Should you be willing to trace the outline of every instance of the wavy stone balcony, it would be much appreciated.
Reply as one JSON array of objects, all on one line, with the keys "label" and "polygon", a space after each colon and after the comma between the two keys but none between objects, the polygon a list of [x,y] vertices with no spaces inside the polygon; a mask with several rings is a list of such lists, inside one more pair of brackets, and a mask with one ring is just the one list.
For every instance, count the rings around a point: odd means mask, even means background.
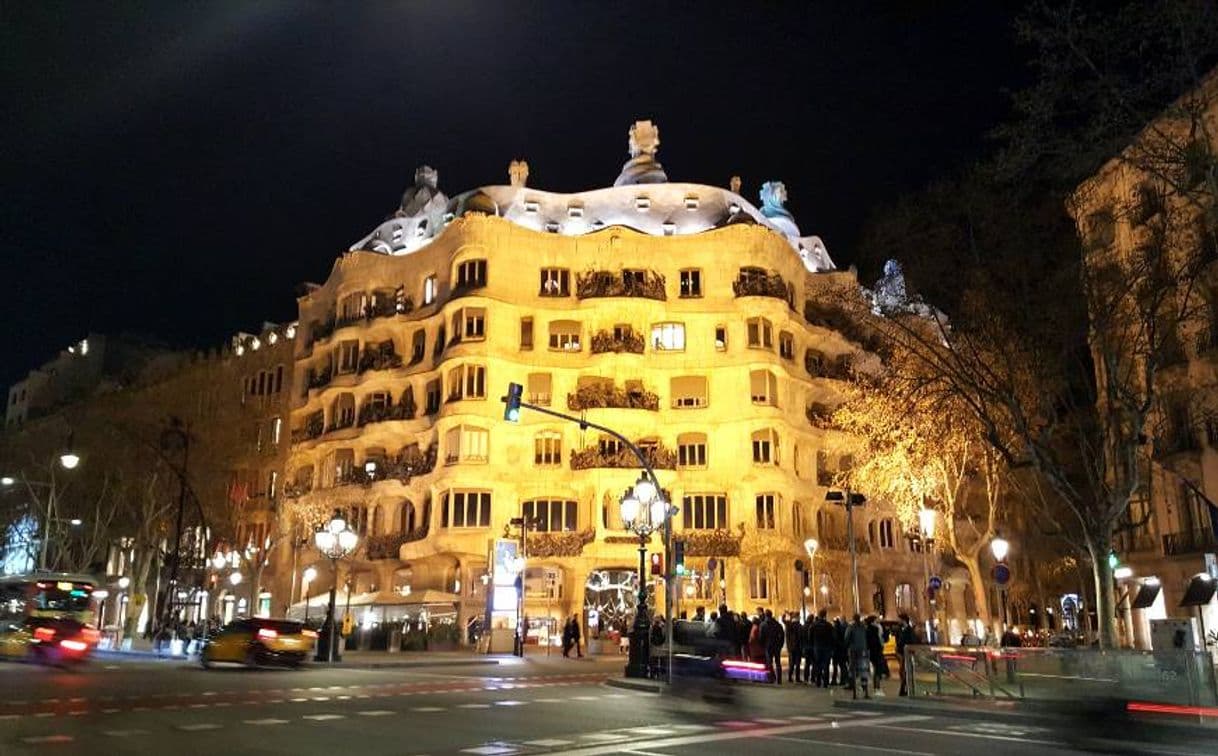
[{"label": "wavy stone balcony", "polygon": [[530,557],[544,558],[551,557],[570,557],[579,556],[586,545],[594,540],[595,534],[591,528],[581,531],[542,533],[532,533],[528,534],[527,552]]},{"label": "wavy stone balcony", "polygon": [[367,348],[361,353],[357,365],[357,372],[361,374],[369,371],[394,369],[402,367],[403,363],[401,356],[396,353],[392,341],[385,341],[380,344]]},{"label": "wavy stone balcony", "polygon": [[611,297],[638,297],[662,301],[666,301],[665,277],[653,271],[625,271],[621,272],[601,271],[593,271],[576,276],[576,296],[580,299]]},{"label": "wavy stone balcony", "polygon": [[319,437],[325,432],[324,419],[324,413],[320,410],[309,415],[306,419],[303,427],[292,431],[291,440],[293,444],[315,439]]},{"label": "wavy stone balcony", "polygon": [[610,385],[592,384],[579,387],[576,392],[569,393],[567,403],[570,410],[577,411],[600,408],[637,409],[659,411],[659,398],[657,394],[643,389],[628,389]]},{"label": "wavy stone balcony", "polygon": [[832,407],[826,404],[817,402],[811,402],[806,406],[805,415],[810,425],[815,428],[826,429],[832,427],[832,418],[834,411]]},{"label": "wavy stone balcony", "polygon": [[368,560],[395,559],[399,558],[400,548],[405,544],[425,540],[429,533],[429,525],[425,521],[422,526],[407,533],[398,533],[369,536],[365,539],[366,549],[365,553]]},{"label": "wavy stone balcony", "polygon": [[400,403],[391,405],[370,405],[366,404],[360,409],[357,421],[357,425],[361,427],[374,423],[398,420],[413,420],[417,412],[417,407],[412,396],[406,395]]},{"label": "wavy stone balcony", "polygon": [[[628,449],[606,452],[596,446],[574,451],[570,457],[570,465],[573,470],[580,470],[596,468],[637,469],[639,462],[633,452]],[[643,454],[652,468],[670,470],[675,469],[677,464],[677,456],[675,452],[660,445],[642,447]]]},{"label": "wavy stone balcony", "polygon": [[398,456],[387,459],[376,460],[377,464],[373,472],[369,473],[362,467],[353,467],[337,477],[334,487],[353,485],[367,486],[383,480],[396,480],[404,485],[409,483],[412,478],[427,474],[434,470],[437,460],[437,446],[433,444],[423,451],[416,445],[405,447]]},{"label": "wavy stone balcony", "polygon": [[624,353],[643,354],[645,349],[646,341],[641,333],[636,333],[632,330],[616,334],[609,331],[602,330],[593,335],[591,342],[591,350],[592,354],[611,353]]},{"label": "wavy stone balcony", "polygon": [[733,283],[733,291],[736,297],[751,296],[761,296],[779,299],[791,304],[793,296],[792,292],[784,278],[779,273],[769,272],[762,275],[740,275]]},{"label": "wavy stone balcony", "polygon": [[743,527],[740,532],[735,533],[726,529],[721,529],[701,531],[687,531],[676,539],[685,542],[685,555],[699,557],[732,557],[739,556],[743,537]]}]

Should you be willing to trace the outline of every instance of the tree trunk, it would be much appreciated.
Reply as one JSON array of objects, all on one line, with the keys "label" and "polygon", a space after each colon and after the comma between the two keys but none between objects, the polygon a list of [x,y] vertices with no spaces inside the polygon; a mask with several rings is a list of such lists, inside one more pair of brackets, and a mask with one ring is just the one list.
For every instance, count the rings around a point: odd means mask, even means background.
[{"label": "tree trunk", "polygon": [[1117,646],[1115,599],[1113,569],[1109,563],[1108,556],[1111,551],[1111,532],[1098,534],[1089,540],[1088,549],[1092,559],[1092,570],[1095,583],[1095,602],[1099,647],[1103,649],[1111,649]]},{"label": "tree trunk", "polygon": [[985,626],[991,626],[991,614],[989,606],[988,587],[981,570],[980,563],[978,558],[957,554],[957,558],[966,568],[968,572],[977,614],[977,619]]}]

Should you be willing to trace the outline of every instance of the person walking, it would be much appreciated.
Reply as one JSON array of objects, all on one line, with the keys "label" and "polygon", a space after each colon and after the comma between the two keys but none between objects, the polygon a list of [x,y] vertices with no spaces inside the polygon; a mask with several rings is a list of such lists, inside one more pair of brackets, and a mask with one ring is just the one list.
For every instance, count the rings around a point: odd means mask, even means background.
[{"label": "person walking", "polygon": [[784,629],[788,658],[788,682],[803,682],[802,660],[803,646],[803,627],[797,614],[791,613],[785,615]]},{"label": "person walking", "polygon": [[846,624],[839,615],[833,620],[834,643],[832,658],[833,667],[831,684],[846,687],[850,686],[850,671],[848,667],[848,656],[845,639]]},{"label": "person walking", "polygon": [[899,696],[907,696],[907,678],[909,665],[906,657],[907,647],[915,643],[916,639],[908,613],[902,613],[898,615],[900,622],[896,637],[896,652],[898,657],[900,686]]},{"label": "person walking", "polygon": [[764,610],[764,616],[759,633],[759,639],[763,648],[764,660],[767,670],[773,672],[775,684],[781,685],[782,672],[781,655],[785,639],[785,632],[783,626],[774,616],[772,610]]},{"label": "person walking", "polygon": [[569,654],[573,644],[572,623],[569,618],[564,624],[562,634],[562,654],[564,658],[569,658]]},{"label": "person walking", "polygon": [[858,699],[858,684],[861,683],[865,698],[870,698],[869,680],[870,674],[870,661],[867,651],[867,636],[866,629],[857,613],[852,616],[852,621],[845,631],[845,644],[847,652],[852,684],[852,697]]},{"label": "person walking", "polygon": [[581,641],[582,635],[580,623],[577,614],[572,614],[568,623],[571,631],[572,644],[576,651],[579,658],[583,657]]}]

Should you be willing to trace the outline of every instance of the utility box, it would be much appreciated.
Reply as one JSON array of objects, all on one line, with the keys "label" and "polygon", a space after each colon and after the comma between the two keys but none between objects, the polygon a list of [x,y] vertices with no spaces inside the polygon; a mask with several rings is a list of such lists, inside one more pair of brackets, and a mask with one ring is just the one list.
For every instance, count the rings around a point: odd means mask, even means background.
[{"label": "utility box", "polygon": [[1203,650],[1196,619],[1192,618],[1184,619],[1173,618],[1151,620],[1151,647],[1154,652],[1184,651],[1195,652]]}]

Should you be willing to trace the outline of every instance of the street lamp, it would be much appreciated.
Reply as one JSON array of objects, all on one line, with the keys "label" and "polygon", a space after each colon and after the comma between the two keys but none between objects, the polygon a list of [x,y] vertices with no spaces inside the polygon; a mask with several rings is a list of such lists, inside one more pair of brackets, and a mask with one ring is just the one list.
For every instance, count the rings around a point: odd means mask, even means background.
[{"label": "street lamp", "polygon": [[866,497],[860,493],[852,492],[848,487],[843,490],[830,490],[825,493],[825,502],[835,503],[845,507],[847,512],[847,532],[848,546],[851,558],[851,570],[854,614],[860,613],[860,604],[857,547],[854,535],[853,518],[853,509],[866,503]]},{"label": "street lamp", "polygon": [[936,606],[934,591],[930,583],[930,553],[933,548],[936,524],[936,510],[923,504],[918,513],[919,533],[922,543],[924,574],[924,596],[927,601],[926,634],[928,642],[934,643],[934,637]]},{"label": "street lamp", "polygon": [[314,567],[310,566],[302,572],[302,590],[305,602],[305,608],[304,623],[307,625],[309,617],[310,601],[309,590],[309,586],[317,576],[317,571]]},{"label": "street lamp", "polygon": [[315,545],[322,554],[330,559],[334,576],[334,580],[329,593],[328,612],[323,628],[325,642],[319,649],[314,661],[325,662],[332,662],[336,660],[335,647],[335,624],[337,577],[337,562],[355,550],[358,543],[358,535],[349,528],[341,513],[336,510],[331,518],[322,529],[317,531],[314,536]]},{"label": "street lamp", "polygon": [[669,504],[661,497],[653,479],[646,474],[639,478],[633,488],[627,490],[620,502],[620,510],[624,527],[639,536],[639,589],[634,627],[630,637],[629,658],[625,673],[626,677],[647,678],[650,652],[649,623],[647,608],[646,548],[651,534],[664,526],[670,514]]},{"label": "street lamp", "polygon": [[[1009,552],[1010,546],[1009,542],[999,534],[993,538],[990,545],[992,554],[996,562],[1000,565],[1004,565]],[[1007,622],[1006,590],[1004,583],[999,583],[998,588],[1001,606],[1000,607],[1004,632]]]}]

